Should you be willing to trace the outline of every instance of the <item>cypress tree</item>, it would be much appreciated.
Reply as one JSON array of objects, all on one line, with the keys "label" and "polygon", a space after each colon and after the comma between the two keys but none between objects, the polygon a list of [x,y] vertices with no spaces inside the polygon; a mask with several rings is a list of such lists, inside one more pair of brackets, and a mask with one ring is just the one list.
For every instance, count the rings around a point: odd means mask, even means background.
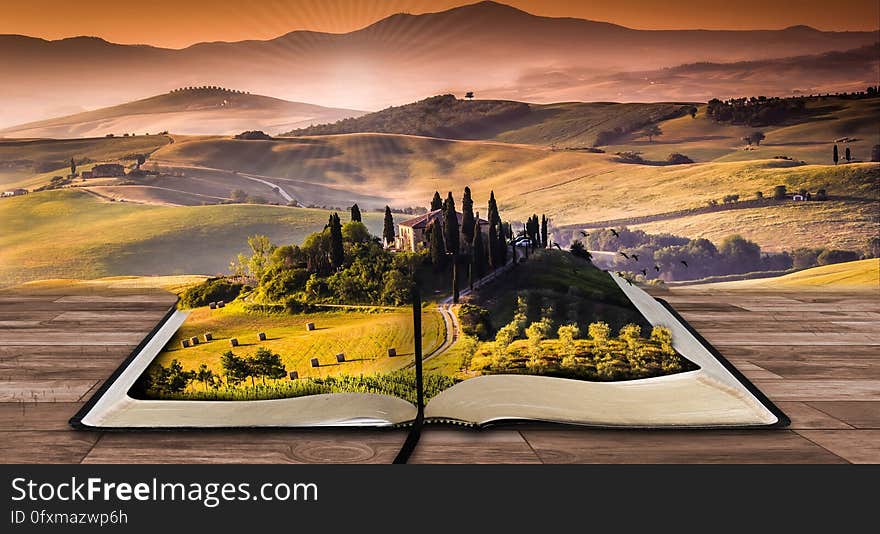
[{"label": "cypress tree", "polygon": [[487,264],[486,251],[483,241],[483,237],[478,225],[475,224],[473,244],[473,252],[471,257],[472,271],[472,276],[476,278],[481,278],[485,273]]},{"label": "cypress tree", "polygon": [[542,214],[541,223],[541,243],[543,248],[546,248],[548,245],[548,220],[545,214]]},{"label": "cypress tree", "polygon": [[839,160],[838,146],[835,144],[833,147],[833,161],[835,165],[837,165]]},{"label": "cypress tree", "polygon": [[464,194],[462,200],[462,219],[461,230],[462,234],[465,238],[465,242],[469,246],[473,244],[475,233],[474,234],[475,220],[473,209],[473,203],[470,188],[466,186],[464,189]]},{"label": "cypress tree", "polygon": [[447,251],[457,255],[460,249],[460,230],[453,197],[451,192],[449,192],[444,204],[444,233],[446,248]]},{"label": "cypress tree", "polygon": [[443,201],[440,196],[439,192],[435,191],[435,193],[431,203],[430,211],[435,211],[443,208]]},{"label": "cypress tree", "polygon": [[496,268],[500,266],[499,262],[500,260],[498,256],[498,240],[499,242],[498,233],[498,229],[494,221],[490,222],[488,237],[488,263],[490,268],[494,270]]},{"label": "cypress tree", "polygon": [[71,176],[75,176],[77,167],[74,158],[70,158],[70,172]]},{"label": "cypress tree", "polygon": [[848,162],[852,161],[851,160],[851,152],[849,147],[846,147],[845,150],[845,160]]},{"label": "cypress tree", "polygon": [[387,245],[388,244],[393,243],[395,238],[394,226],[393,217],[389,206],[386,206],[385,210],[383,232],[383,237]]},{"label": "cypress tree", "polygon": [[341,269],[344,263],[344,247],[340,219],[337,213],[333,213],[330,217],[329,227],[330,231],[330,258],[333,269],[337,270]]},{"label": "cypress tree", "polygon": [[494,195],[494,191],[491,191],[488,206],[488,220],[490,223],[496,223],[500,228],[500,223],[501,223],[496,200]]},{"label": "cypress tree", "polygon": [[350,209],[351,217],[351,221],[358,222],[362,222],[362,219],[360,210],[357,204],[355,203]]},{"label": "cypress tree", "polygon": [[430,235],[429,242],[430,254],[433,265],[438,269],[443,267],[445,265],[446,257],[446,249],[444,243],[441,226],[438,222],[430,224]]}]

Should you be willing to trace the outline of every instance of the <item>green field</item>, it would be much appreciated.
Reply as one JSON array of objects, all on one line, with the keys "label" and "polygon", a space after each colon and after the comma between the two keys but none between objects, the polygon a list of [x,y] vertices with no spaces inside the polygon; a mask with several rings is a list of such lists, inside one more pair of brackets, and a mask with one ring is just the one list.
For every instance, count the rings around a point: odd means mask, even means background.
[{"label": "green field", "polygon": [[[3,222],[3,231],[0,235],[0,284],[7,285],[48,278],[93,278],[118,275],[211,274],[226,272],[229,262],[236,254],[245,250],[247,237],[254,234],[266,234],[277,244],[300,243],[307,234],[323,229],[328,217],[328,211],[258,205],[229,205],[178,207],[152,206],[103,201],[84,191],[64,189],[0,200],[0,218]],[[373,232],[381,228],[381,214],[364,213],[364,221]]]},{"label": "green field", "polygon": [[[167,366],[173,359],[177,359],[185,369],[196,369],[204,363],[219,376],[223,374],[219,356],[229,349],[239,356],[247,356],[261,346],[281,355],[287,371],[298,371],[301,378],[315,378],[342,375],[374,374],[403,368],[414,361],[412,311],[408,308],[386,311],[335,311],[292,315],[259,313],[245,310],[239,301],[213,311],[206,307],[195,309],[164,351],[157,357],[156,362]],[[441,344],[446,334],[445,325],[438,311],[425,309],[422,318],[422,343],[424,354],[429,353]],[[180,340],[195,336],[201,337],[206,332],[213,333],[214,341],[187,348],[180,348]],[[229,338],[237,338],[241,344],[238,348],[230,348]],[[347,362],[338,364],[334,356],[344,352]],[[310,367],[310,358],[319,358],[320,368]],[[316,331],[307,331],[304,325],[309,322],[316,323]],[[390,358],[387,354],[387,348],[396,348],[398,356]],[[260,343],[257,332],[265,332],[268,339]],[[200,385],[194,384],[191,389],[198,389]]]}]

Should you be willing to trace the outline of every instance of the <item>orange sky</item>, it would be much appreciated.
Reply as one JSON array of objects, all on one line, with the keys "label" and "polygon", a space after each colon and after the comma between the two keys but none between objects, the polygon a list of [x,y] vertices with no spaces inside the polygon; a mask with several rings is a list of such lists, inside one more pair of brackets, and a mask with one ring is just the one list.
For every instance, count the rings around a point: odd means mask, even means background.
[{"label": "orange sky", "polygon": [[[0,33],[22,34],[54,39],[78,35],[95,35],[118,43],[142,43],[178,48],[197,42],[219,40],[267,39],[298,29],[334,32],[345,32],[360,28],[388,15],[400,12],[419,13],[437,11],[474,2],[466,0],[153,0],[146,2],[133,2],[117,0],[28,0],[24,2],[4,2],[0,9]],[[566,16],[611,22],[635,28],[652,29],[696,28],[725,29],[781,28],[797,24],[805,24],[827,30],[876,30],[880,24],[880,3],[876,0],[851,0],[840,2],[823,0],[507,0],[506,3],[536,14],[551,16]]]}]

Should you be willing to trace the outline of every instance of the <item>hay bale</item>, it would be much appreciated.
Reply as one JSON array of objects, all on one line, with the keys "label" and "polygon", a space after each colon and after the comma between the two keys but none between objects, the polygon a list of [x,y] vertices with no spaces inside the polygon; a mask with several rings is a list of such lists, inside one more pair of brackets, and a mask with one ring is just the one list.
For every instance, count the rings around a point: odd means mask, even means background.
[{"label": "hay bale", "polygon": [[230,345],[233,347],[237,347],[239,344],[237,338],[231,338],[230,341]]},{"label": "hay bale", "polygon": [[190,343],[194,346],[199,344],[199,340],[197,336],[194,336],[190,338]]},{"label": "hay bale", "polygon": [[258,336],[259,341],[266,341],[267,337],[265,333],[264,332],[260,332],[257,334]]},{"label": "hay bale", "polygon": [[186,339],[185,339],[181,341],[181,347],[184,348],[189,348],[190,346],[190,340]]},{"label": "hay bale", "polygon": [[223,308],[225,306],[225,302],[223,301],[218,301],[216,304],[217,307],[219,308]]},{"label": "hay bale", "polygon": [[217,306],[216,302],[210,302],[209,304],[209,308],[213,310],[214,308],[215,310]]},{"label": "hay bale", "polygon": [[337,363],[341,363],[345,362],[345,354],[343,353],[340,353],[336,354],[336,359]]},{"label": "hay bale", "polygon": [[290,371],[289,374],[289,378],[290,380],[294,380],[298,379],[298,372],[296,371]]},{"label": "hay bale", "polygon": [[319,367],[319,363],[318,358],[311,358],[310,362],[312,367]]},{"label": "hay bale", "polygon": [[311,322],[307,322],[309,323],[306,323],[306,330],[308,331],[312,331],[316,330],[316,328],[315,323]]},{"label": "hay bale", "polygon": [[388,348],[387,351],[388,356],[391,357],[397,357],[396,348]]},{"label": "hay bale", "polygon": [[207,332],[204,334],[204,338],[205,342],[209,342],[213,340],[213,336],[211,332]]}]

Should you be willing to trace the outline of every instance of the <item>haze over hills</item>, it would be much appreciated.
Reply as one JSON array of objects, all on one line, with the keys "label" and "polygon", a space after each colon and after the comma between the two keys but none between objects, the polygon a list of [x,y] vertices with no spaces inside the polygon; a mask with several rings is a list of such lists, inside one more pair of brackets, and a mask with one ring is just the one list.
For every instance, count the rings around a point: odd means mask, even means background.
[{"label": "haze over hills", "polygon": [[[334,107],[370,109],[416,100],[424,95],[472,90],[487,98],[510,98],[527,81],[559,73],[576,72],[583,77],[608,76],[622,72],[637,72],[690,63],[750,61],[857,48],[877,42],[878,32],[825,32],[806,27],[759,31],[635,30],[612,24],[568,18],[538,17],[499,3],[486,2],[435,13],[417,15],[397,14],[362,29],[341,35],[298,30],[267,41],[253,41],[202,43],[180,50],[109,43],[97,38],[82,37],[52,41],[16,35],[0,36],[0,67],[5,77],[0,96],[5,104],[0,114],[0,125],[17,124],[55,116],[58,105],[97,108],[191,85],[214,84]],[[618,82],[610,93],[591,85],[564,100],[658,100],[640,90],[641,85]],[[561,100],[552,90],[536,88],[516,99],[543,102]],[[684,101],[703,100],[705,95],[689,93],[686,88],[661,100]],[[731,80],[727,94],[734,90],[736,80]]]},{"label": "haze over hills", "polygon": [[177,134],[191,135],[206,134],[233,134],[248,130],[259,129],[272,134],[299,127],[361,115],[363,111],[329,108],[305,103],[293,102],[216,87],[198,87],[181,89],[145,99],[87,112],[14,126],[0,130],[0,136],[15,137],[39,137],[58,138],[101,137],[109,133],[135,133],[168,131]]}]

